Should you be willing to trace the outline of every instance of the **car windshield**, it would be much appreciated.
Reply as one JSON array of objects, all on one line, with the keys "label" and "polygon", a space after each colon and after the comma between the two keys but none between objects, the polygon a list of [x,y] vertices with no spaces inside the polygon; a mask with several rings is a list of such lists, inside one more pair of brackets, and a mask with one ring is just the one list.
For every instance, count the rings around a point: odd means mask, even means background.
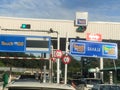
[{"label": "car windshield", "polygon": [[118,86],[105,85],[104,86],[100,86],[100,90],[120,90],[120,87]]},{"label": "car windshield", "polygon": [[94,84],[92,85],[97,84],[101,84],[103,82],[101,80],[97,80],[91,79],[89,81],[89,79],[85,82],[88,84]]}]

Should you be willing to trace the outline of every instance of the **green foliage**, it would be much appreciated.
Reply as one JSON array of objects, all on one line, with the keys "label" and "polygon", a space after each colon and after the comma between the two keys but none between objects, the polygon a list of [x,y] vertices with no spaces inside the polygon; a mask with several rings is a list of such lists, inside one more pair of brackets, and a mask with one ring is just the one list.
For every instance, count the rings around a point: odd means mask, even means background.
[{"label": "green foliage", "polygon": [[81,71],[80,70],[80,65],[81,67],[80,63],[81,62],[75,59],[75,58],[71,56],[71,61],[68,65],[68,71],[77,72]]},{"label": "green foliage", "polygon": [[0,61],[0,65],[1,67],[5,66],[3,62],[2,64],[2,61]]},{"label": "green foliage", "polygon": [[[41,63],[43,63],[44,64],[44,61],[38,60],[24,60],[26,59],[22,60],[13,59],[15,60],[13,60],[9,59],[11,60],[5,59],[1,59],[1,64],[0,62],[1,65],[0,66],[8,66],[17,67],[30,68],[39,68]],[[0,56],[3,56],[8,57],[6,56],[15,57],[15,56],[18,57],[36,57],[32,54],[28,55],[30,54],[20,53],[4,53],[0,52]],[[46,64],[48,65],[48,62],[45,63]]]}]

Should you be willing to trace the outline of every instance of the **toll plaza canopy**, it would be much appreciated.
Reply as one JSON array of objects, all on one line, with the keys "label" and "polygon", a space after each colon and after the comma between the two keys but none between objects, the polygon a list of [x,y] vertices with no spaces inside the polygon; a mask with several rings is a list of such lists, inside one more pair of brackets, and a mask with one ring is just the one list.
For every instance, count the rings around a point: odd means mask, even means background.
[{"label": "toll plaza canopy", "polygon": [[[120,32],[120,23],[118,22],[102,22],[98,21],[96,22],[88,21],[88,24],[85,31],[83,32],[76,32],[76,28],[77,30],[78,28],[79,27],[74,24],[74,20],[67,20],[51,19],[39,19],[27,18],[23,18],[7,17],[2,17],[1,15],[0,20],[0,30],[1,34],[8,34],[23,35],[40,36],[46,36],[57,37],[57,33],[58,33],[60,38],[64,38],[66,37],[66,33],[70,33],[68,35],[69,38],[76,38],[76,36],[80,36],[78,37],[86,39],[86,34],[88,33],[95,34],[97,33],[102,35],[102,39],[109,39],[116,40],[120,40],[119,34]],[[51,28],[53,31],[52,33],[48,32],[50,31]]]},{"label": "toll plaza canopy", "polygon": [[26,18],[22,18],[10,17],[6,17],[0,16],[0,33],[3,34],[23,35],[36,36],[50,36],[52,41],[52,44],[56,50],[57,46],[57,39],[59,34],[60,42],[60,48],[61,50],[65,50],[65,43],[66,33],[68,33],[68,39],[73,38],[80,37],[78,38],[86,40],[86,35],[89,33],[93,35],[95,34],[100,35],[102,36],[102,40],[120,40],[119,34],[120,32],[120,23],[118,22],[107,22],[95,21],[97,22],[88,21],[88,23],[86,27],[84,29],[86,30],[83,32],[77,32],[76,30],[81,27],[77,26],[76,26],[74,22],[76,20],[68,20],[50,19],[44,19]]}]

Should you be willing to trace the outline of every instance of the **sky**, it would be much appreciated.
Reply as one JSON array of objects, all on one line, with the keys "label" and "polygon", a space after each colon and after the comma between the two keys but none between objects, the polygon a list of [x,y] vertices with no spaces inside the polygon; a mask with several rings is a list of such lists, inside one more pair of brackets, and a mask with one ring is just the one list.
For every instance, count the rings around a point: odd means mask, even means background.
[{"label": "sky", "polygon": [[0,0],[0,16],[11,17],[29,18],[46,19],[54,19],[71,20],[75,20],[76,14],[76,12],[88,12],[88,21],[97,21],[114,22],[120,22],[120,0]]}]

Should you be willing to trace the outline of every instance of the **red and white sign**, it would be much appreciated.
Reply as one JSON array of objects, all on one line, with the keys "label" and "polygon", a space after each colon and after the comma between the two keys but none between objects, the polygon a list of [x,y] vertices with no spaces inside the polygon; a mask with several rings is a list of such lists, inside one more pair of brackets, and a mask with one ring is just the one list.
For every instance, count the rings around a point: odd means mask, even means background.
[{"label": "red and white sign", "polygon": [[57,58],[62,58],[63,53],[62,52],[61,50],[56,50],[54,56]]},{"label": "red and white sign", "polygon": [[87,33],[86,38],[86,40],[97,41],[102,41],[102,35],[100,34],[95,34]]},{"label": "red and white sign", "polygon": [[71,58],[69,56],[65,56],[62,58],[62,62],[65,64],[69,64],[71,62]]},{"label": "red and white sign", "polygon": [[54,57],[50,59],[54,62],[56,62],[56,58],[55,59]]}]

